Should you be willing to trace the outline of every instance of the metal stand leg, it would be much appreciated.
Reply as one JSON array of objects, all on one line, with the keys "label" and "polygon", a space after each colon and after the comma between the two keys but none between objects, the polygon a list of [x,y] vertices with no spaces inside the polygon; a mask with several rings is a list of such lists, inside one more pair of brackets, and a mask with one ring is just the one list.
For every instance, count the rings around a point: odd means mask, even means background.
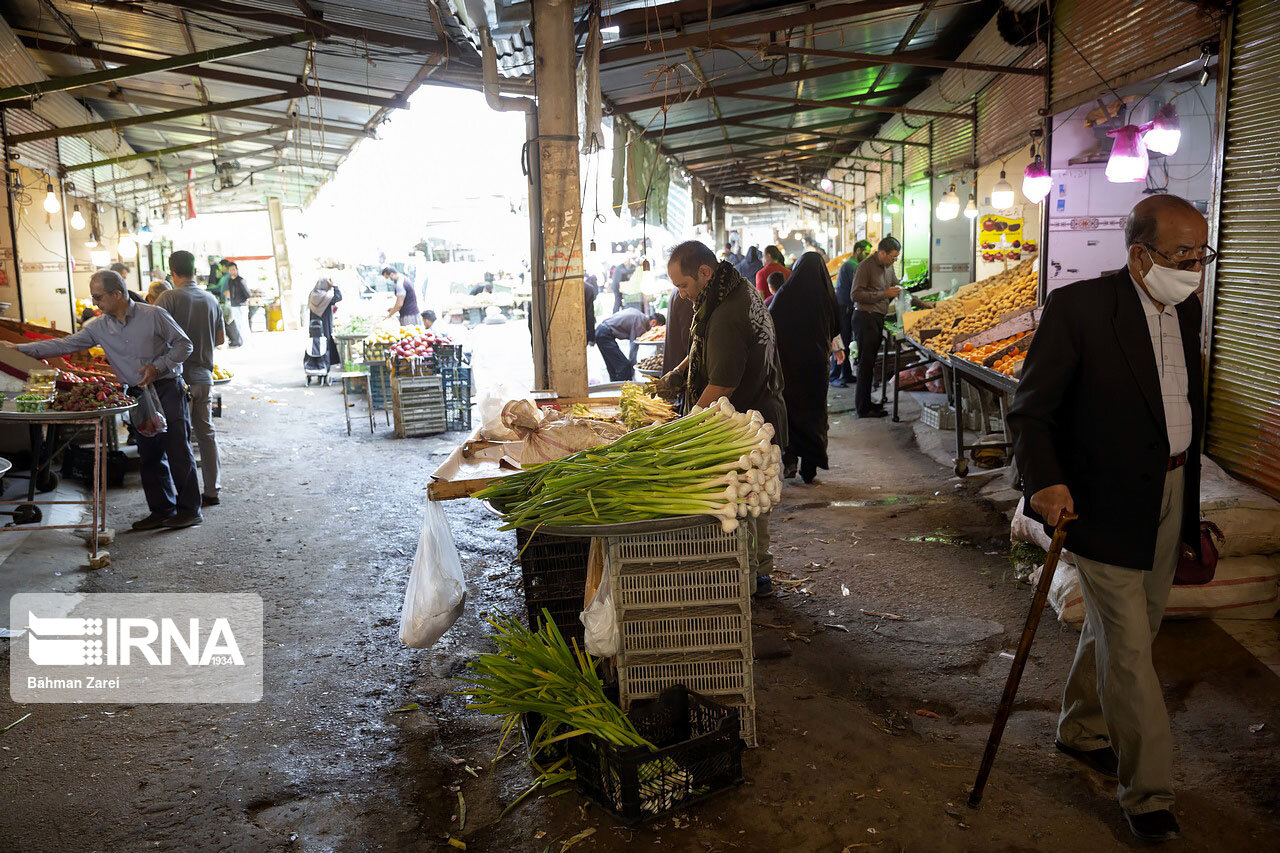
[{"label": "metal stand leg", "polygon": [[390,411],[391,407],[390,382],[390,368],[383,376],[383,390],[384,412],[385,421],[387,426],[391,425]]},{"label": "metal stand leg", "polygon": [[886,328],[882,333],[885,339],[883,348],[884,354],[881,363],[881,396],[880,405],[882,408],[887,401],[887,383],[888,361],[889,360],[888,347],[890,346],[891,334]]},{"label": "metal stand leg", "polygon": [[894,362],[893,373],[895,388],[893,398],[893,410],[892,421],[896,423],[899,422],[899,406],[900,378],[901,372],[900,363],[901,349],[902,343],[900,339],[894,338],[893,343],[893,358]]},{"label": "metal stand leg", "polygon": [[340,381],[343,404],[345,422],[348,436],[351,436],[351,423],[348,400],[348,380],[344,376]]},{"label": "metal stand leg", "polygon": [[952,366],[952,383],[955,402],[956,457],[954,463],[954,472],[957,476],[964,477],[968,472],[968,465],[964,452],[964,436],[963,395],[962,380],[959,372]]},{"label": "metal stand leg", "polygon": [[375,429],[375,423],[374,410],[372,401],[370,381],[367,375],[363,380],[367,406],[370,432],[374,435]]}]

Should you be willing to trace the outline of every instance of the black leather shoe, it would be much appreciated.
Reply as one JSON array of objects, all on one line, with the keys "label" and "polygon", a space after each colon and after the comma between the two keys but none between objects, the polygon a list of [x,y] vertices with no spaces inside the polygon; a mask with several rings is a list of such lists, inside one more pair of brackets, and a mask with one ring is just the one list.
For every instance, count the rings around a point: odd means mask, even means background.
[{"label": "black leather shoe", "polygon": [[218,495],[201,494],[201,506],[215,506],[220,504],[220,499]]},{"label": "black leather shoe", "polygon": [[152,513],[146,517],[132,523],[131,528],[136,531],[145,531],[159,529],[170,516],[156,513]]},{"label": "black leather shoe", "polygon": [[858,419],[869,418],[881,418],[886,417],[888,413],[883,409],[871,409],[866,412],[858,415]]},{"label": "black leather shoe", "polygon": [[1055,740],[1055,746],[1061,752],[1075,759],[1091,769],[1113,780],[1118,778],[1118,756],[1111,747],[1104,747],[1092,750],[1081,750],[1070,747],[1059,740]]},{"label": "black leather shoe", "polygon": [[1180,825],[1170,810],[1158,810],[1139,814],[1124,813],[1133,834],[1140,840],[1151,842],[1161,842],[1180,838]]},{"label": "black leather shoe", "polygon": [[163,520],[161,526],[171,529],[180,529],[200,524],[203,520],[202,515],[195,513],[180,513]]}]

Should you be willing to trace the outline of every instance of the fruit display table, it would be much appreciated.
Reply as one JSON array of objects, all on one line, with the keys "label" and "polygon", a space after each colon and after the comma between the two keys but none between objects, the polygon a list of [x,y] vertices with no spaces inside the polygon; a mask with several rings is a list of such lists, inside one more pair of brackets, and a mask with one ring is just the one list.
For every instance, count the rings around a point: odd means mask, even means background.
[{"label": "fruit display table", "polygon": [[[0,500],[0,505],[15,506],[13,524],[0,528],[0,532],[29,532],[33,530],[64,529],[89,529],[90,568],[103,568],[111,562],[109,552],[100,549],[100,544],[109,544],[113,534],[106,526],[106,504],[105,459],[108,430],[115,416],[131,410],[133,405],[85,411],[55,411],[21,412],[11,409],[12,403],[0,410],[0,422],[25,424],[30,428],[32,461],[26,501]],[[59,449],[57,428],[67,425],[87,425],[93,428],[93,470],[91,494],[88,500],[34,500],[38,484],[58,484],[50,468],[51,460]],[[82,505],[91,507],[89,520],[73,524],[52,525],[39,523],[44,517],[40,507],[52,505]]]}]

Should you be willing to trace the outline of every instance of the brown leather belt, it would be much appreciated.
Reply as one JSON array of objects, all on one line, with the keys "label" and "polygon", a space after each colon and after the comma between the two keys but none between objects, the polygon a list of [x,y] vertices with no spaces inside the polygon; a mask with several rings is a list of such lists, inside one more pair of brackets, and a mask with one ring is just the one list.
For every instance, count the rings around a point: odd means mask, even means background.
[{"label": "brown leather belt", "polygon": [[1177,455],[1169,457],[1166,471],[1169,472],[1173,471],[1186,464],[1188,454],[1185,450]]}]

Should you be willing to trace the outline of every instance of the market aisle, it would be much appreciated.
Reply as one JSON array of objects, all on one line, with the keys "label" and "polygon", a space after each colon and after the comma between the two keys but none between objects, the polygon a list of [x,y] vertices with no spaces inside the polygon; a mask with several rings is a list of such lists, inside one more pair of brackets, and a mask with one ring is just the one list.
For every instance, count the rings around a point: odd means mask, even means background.
[{"label": "market aisle", "polygon": [[[377,435],[345,431],[337,389],[302,387],[300,340],[275,334],[225,358],[240,375],[223,389],[225,417],[217,423],[227,471],[222,506],[208,509],[204,525],[182,532],[120,536],[111,569],[83,576],[83,591],[248,591],[263,596],[267,621],[265,700],[250,706],[18,706],[0,700],[0,726],[32,711],[32,716],[0,737],[0,794],[6,801],[0,832],[13,849],[178,847],[437,850],[449,831],[480,851],[538,851],[594,827],[576,849],[839,850],[851,843],[891,849],[1109,849],[1129,843],[1108,789],[1051,750],[1050,735],[1056,695],[1077,635],[1046,618],[982,812],[962,806],[1003,678],[1030,592],[1010,579],[1006,523],[976,496],[978,481],[960,483],[913,448],[909,424],[857,422],[840,413],[833,422],[833,468],[816,487],[788,486],[774,531],[778,564],[797,581],[755,612],[761,747],[745,757],[747,785],[649,829],[623,830],[572,795],[529,802],[503,819],[498,815],[531,781],[514,755],[489,768],[498,746],[497,721],[468,713],[452,679],[485,644],[485,613],[521,607],[513,534],[498,532],[495,518],[473,501],[446,507],[469,579],[468,608],[459,623],[430,651],[401,650],[396,637],[403,585],[416,543],[427,474],[461,436],[395,441],[379,415]],[[1161,634],[1160,653],[1177,739],[1186,849],[1258,849],[1279,827],[1273,782],[1280,680],[1208,622],[1170,626]],[[117,494],[113,524],[143,513],[137,487]],[[458,828],[459,791],[466,801],[466,827]]]}]

